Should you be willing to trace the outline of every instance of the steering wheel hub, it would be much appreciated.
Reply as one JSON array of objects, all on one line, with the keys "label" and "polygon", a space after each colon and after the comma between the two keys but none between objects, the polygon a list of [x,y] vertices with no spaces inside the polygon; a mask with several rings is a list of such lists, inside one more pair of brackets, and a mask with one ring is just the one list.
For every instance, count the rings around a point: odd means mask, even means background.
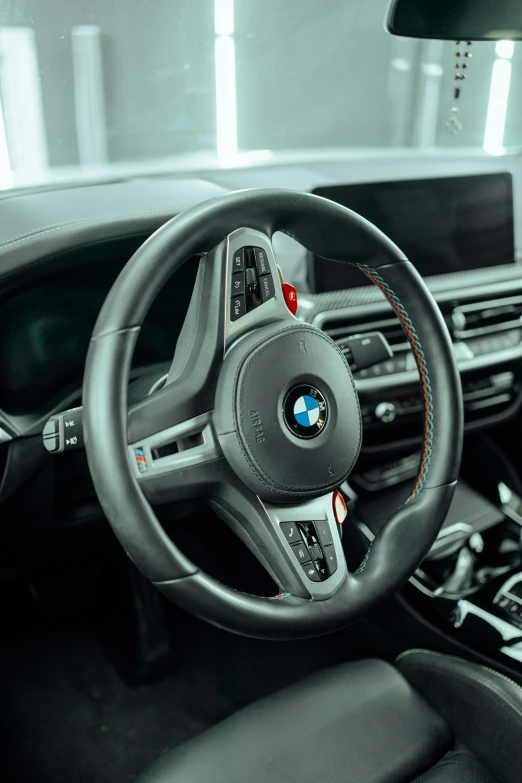
[{"label": "steering wheel hub", "polygon": [[218,436],[225,456],[237,475],[249,488],[263,499],[293,502],[323,494],[338,486],[347,477],[355,462],[361,445],[362,429],[358,400],[350,370],[343,355],[332,340],[314,328],[304,325],[272,325],[240,340],[227,354],[219,379],[216,397],[215,420]]}]

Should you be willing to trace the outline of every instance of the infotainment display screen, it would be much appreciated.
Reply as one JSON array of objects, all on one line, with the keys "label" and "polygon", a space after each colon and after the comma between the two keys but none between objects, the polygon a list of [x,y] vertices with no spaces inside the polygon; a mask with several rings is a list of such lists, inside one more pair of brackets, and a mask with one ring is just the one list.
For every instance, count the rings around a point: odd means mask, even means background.
[{"label": "infotainment display screen", "polygon": [[[435,275],[512,263],[515,259],[512,178],[507,172],[491,174],[406,181],[397,181],[316,188],[314,193],[346,206],[375,224],[397,244],[423,276]],[[313,291],[320,292],[343,289],[365,284],[367,280],[363,274],[348,264],[329,261],[313,256],[310,271],[310,282]],[[348,250],[355,263],[371,263],[364,241],[353,239]]]}]

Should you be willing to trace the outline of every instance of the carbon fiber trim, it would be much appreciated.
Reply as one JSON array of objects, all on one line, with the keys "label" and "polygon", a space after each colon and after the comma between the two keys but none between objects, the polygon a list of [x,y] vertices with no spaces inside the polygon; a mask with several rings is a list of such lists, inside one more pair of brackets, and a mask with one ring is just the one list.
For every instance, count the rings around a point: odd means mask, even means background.
[{"label": "carbon fiber trim", "polygon": [[[433,295],[453,293],[458,289],[458,297],[471,297],[475,292],[479,295],[499,293],[506,291],[522,289],[522,265],[516,264],[478,270],[472,270],[425,278],[426,285]],[[318,294],[300,294],[298,316],[303,320],[311,322],[321,313],[343,308],[380,303],[387,303],[386,298],[377,286],[372,285],[349,289]]]}]

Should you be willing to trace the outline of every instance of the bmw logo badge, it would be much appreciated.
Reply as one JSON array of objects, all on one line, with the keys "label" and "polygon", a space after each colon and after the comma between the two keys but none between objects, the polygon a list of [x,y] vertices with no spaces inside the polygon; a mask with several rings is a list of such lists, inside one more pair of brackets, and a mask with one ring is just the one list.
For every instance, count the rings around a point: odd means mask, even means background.
[{"label": "bmw logo badge", "polygon": [[283,405],[283,414],[286,425],[295,436],[304,439],[313,438],[320,434],[326,424],[328,412],[325,397],[316,387],[308,385],[298,385],[289,391],[285,398]]}]

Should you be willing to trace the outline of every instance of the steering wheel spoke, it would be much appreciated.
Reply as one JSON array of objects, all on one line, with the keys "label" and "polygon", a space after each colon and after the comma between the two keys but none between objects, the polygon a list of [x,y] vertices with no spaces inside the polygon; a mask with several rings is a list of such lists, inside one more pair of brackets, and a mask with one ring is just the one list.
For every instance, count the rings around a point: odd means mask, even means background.
[{"label": "steering wheel spoke", "polygon": [[152,395],[129,407],[129,441],[134,443],[212,411],[217,377],[227,348],[241,336],[258,328],[279,321],[296,320],[285,304],[279,273],[270,239],[265,233],[253,229],[241,228],[232,233],[211,252],[202,256],[191,301],[164,386]]},{"label": "steering wheel spoke", "polygon": [[221,450],[212,425],[212,412],[208,412],[160,431],[128,445],[129,455],[135,477],[144,494],[150,502],[159,503],[205,496],[223,477],[224,467]]},{"label": "steering wheel spoke", "polygon": [[333,506],[333,492],[308,502],[291,505],[280,505],[264,502],[237,481],[230,481],[222,486],[209,503],[257,558],[279,587],[281,593],[287,593],[314,600],[324,600],[333,596],[346,580],[347,568]]}]

